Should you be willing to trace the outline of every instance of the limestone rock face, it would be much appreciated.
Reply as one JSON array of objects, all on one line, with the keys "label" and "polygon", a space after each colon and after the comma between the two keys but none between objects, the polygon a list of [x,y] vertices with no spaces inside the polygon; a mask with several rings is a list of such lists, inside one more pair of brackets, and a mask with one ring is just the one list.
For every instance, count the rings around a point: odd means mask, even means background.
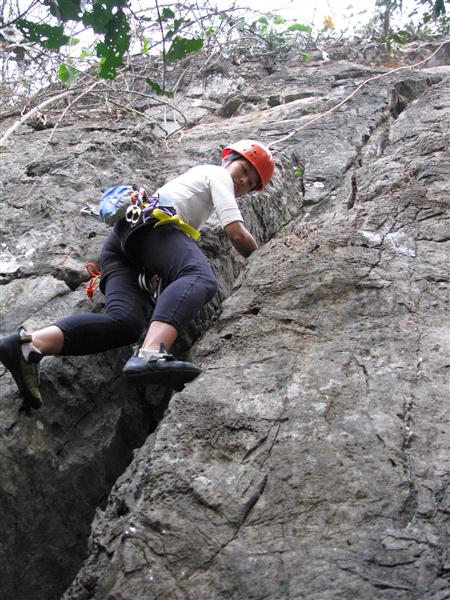
[{"label": "limestone rock face", "polygon": [[[217,274],[221,291],[186,333],[182,352],[196,339],[190,355],[204,370],[199,378],[169,400],[165,389],[147,390],[146,396],[127,388],[119,375],[129,349],[88,357],[44,359],[42,378],[45,407],[29,416],[20,411],[10,375],[2,371],[0,504],[5,542],[0,549],[1,598],[87,600],[216,599],[367,598],[443,600],[448,583],[448,356],[449,131],[450,99],[447,68],[402,71],[369,82],[351,100],[278,146],[276,175],[270,189],[243,202],[246,223],[262,244],[246,263],[236,256],[213,220],[201,242]],[[84,262],[97,258],[107,228],[78,215],[82,205],[112,181],[160,182],[194,164],[218,160],[216,148],[230,140],[251,136],[269,144],[346,98],[363,80],[383,72],[359,63],[326,61],[305,64],[296,59],[260,73],[250,88],[231,86],[220,107],[184,133],[183,142],[161,146],[134,122],[96,126],[82,122],[59,127],[43,155],[49,133],[21,130],[3,156],[6,204],[2,263],[2,328],[5,333],[24,321],[30,330],[87,305],[82,288]],[[305,197],[295,169],[300,162],[305,165]],[[199,98],[191,81],[185,97]],[[101,310],[101,298],[92,309]]]}]

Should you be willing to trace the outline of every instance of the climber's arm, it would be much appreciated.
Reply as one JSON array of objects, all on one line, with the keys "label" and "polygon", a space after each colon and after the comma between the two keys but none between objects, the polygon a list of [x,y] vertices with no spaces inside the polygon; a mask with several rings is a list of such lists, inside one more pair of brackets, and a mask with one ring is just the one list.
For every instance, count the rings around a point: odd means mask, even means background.
[{"label": "climber's arm", "polygon": [[257,242],[241,221],[236,221],[225,226],[224,230],[226,234],[235,248],[242,256],[247,257],[258,247]]}]

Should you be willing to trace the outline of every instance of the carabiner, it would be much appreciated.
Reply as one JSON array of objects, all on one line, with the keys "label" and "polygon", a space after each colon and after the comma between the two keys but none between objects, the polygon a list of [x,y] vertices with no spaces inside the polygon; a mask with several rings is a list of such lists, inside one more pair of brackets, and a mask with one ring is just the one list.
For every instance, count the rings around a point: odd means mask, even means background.
[{"label": "carabiner", "polygon": [[139,206],[135,205],[130,205],[127,209],[125,217],[126,221],[130,223],[132,226],[136,225],[139,221],[141,217],[142,210]]}]

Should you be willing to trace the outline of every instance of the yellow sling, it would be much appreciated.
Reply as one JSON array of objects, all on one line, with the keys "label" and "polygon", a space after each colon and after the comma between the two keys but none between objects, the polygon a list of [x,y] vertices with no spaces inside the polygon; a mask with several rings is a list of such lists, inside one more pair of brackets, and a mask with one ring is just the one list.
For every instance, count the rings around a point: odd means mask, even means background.
[{"label": "yellow sling", "polygon": [[178,214],[171,216],[166,213],[159,208],[155,208],[151,213],[151,217],[153,217],[159,221],[154,227],[169,223],[173,223],[177,225],[184,233],[195,240],[197,240],[201,235],[199,231],[192,227],[181,219]]}]

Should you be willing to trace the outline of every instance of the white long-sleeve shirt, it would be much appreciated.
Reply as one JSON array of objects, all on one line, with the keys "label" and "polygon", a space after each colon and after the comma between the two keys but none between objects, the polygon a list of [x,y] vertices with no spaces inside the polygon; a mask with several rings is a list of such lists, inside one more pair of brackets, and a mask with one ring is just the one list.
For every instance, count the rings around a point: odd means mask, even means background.
[{"label": "white long-sleeve shirt", "polygon": [[196,229],[200,229],[215,210],[222,227],[237,221],[244,222],[235,198],[233,180],[227,170],[222,167],[213,165],[201,165],[192,168],[182,175],[170,181],[157,190],[164,205],[164,197],[170,200],[181,219]]}]

